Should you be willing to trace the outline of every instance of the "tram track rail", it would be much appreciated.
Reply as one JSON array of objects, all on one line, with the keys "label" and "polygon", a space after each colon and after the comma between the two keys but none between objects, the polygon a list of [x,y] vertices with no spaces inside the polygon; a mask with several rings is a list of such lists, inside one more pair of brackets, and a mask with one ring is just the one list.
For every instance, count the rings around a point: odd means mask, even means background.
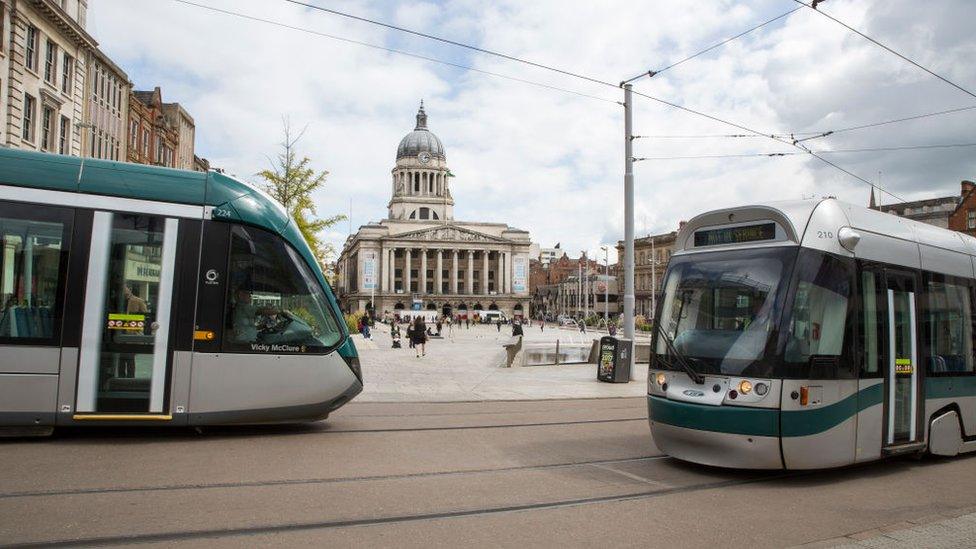
[{"label": "tram track rail", "polygon": [[177,484],[150,486],[98,487],[57,490],[16,491],[0,493],[0,500],[28,498],[107,494],[142,493],[220,489],[249,488],[366,482],[413,479],[483,475],[496,473],[517,472],[537,470],[554,470],[578,467],[608,465],[667,459],[672,459],[665,455],[659,455],[624,458],[561,462],[550,464],[545,464],[446,471],[438,471],[383,475],[372,475],[349,477],[326,477],[295,479],[279,479],[262,481]]},{"label": "tram track rail", "polygon": [[254,526],[204,529],[109,536],[98,536],[69,539],[55,539],[17,543],[15,547],[71,547],[114,546],[127,544],[173,542],[212,538],[240,537],[353,527],[376,526],[494,515],[499,514],[549,510],[591,505],[641,500],[767,482],[808,475],[810,472],[792,471],[754,477],[708,482],[675,487],[631,492],[623,494],[564,499],[554,501],[410,514],[399,514],[386,516],[283,523]]}]

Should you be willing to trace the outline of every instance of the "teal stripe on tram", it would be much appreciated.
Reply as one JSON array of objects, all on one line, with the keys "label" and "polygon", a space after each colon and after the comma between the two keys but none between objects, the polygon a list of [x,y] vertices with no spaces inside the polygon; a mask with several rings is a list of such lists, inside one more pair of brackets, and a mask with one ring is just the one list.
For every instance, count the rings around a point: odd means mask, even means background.
[{"label": "teal stripe on tram", "polygon": [[774,437],[779,436],[779,409],[752,408],[729,406],[711,406],[671,400],[661,397],[649,396],[649,416],[651,420],[670,425],[692,429],[744,435]]},{"label": "teal stripe on tram", "polygon": [[710,406],[677,401],[655,396],[649,396],[649,417],[653,421],[686,428],[742,435],[798,437],[818,434],[837,426],[861,411],[881,403],[883,399],[882,384],[875,384],[836,403],[816,409],[797,411],[781,411],[777,409],[754,408],[734,406]]},{"label": "teal stripe on tram", "polygon": [[824,432],[836,426],[853,417],[859,412],[883,402],[883,384],[879,383],[866,388],[835,403],[822,407],[809,410],[782,411],[782,437],[797,437],[813,435]]}]

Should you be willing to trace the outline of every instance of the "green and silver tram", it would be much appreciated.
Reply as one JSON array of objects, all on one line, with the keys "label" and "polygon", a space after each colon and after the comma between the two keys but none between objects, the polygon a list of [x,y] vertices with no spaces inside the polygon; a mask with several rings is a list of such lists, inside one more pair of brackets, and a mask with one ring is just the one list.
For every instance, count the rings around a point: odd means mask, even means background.
[{"label": "green and silver tram", "polygon": [[305,421],[324,417],[363,390],[358,357],[332,292],[296,226],[277,203],[252,186],[216,172],[203,173],[4,149],[0,153],[0,432],[50,431],[54,426],[92,424],[193,425]]},{"label": "green and silver tram", "polygon": [[976,380],[973,339],[976,238],[830,199],[758,205],[710,212],[694,218],[680,230],[663,285],[648,382],[649,421],[654,441],[662,451],[679,459],[716,466],[763,469],[809,469],[842,466],[898,454],[927,452],[949,456],[976,450]]}]

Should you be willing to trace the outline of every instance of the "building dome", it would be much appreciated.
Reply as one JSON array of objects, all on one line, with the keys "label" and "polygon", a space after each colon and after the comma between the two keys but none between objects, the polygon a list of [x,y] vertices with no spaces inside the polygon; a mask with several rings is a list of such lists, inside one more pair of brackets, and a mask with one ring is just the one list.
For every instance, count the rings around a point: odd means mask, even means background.
[{"label": "building dome", "polygon": [[417,157],[420,153],[425,152],[429,153],[432,158],[436,158],[442,160],[446,159],[444,148],[443,144],[437,136],[428,130],[427,125],[427,116],[424,109],[422,100],[420,108],[416,116],[417,124],[414,130],[406,135],[400,142],[397,151],[397,159],[412,157]]}]

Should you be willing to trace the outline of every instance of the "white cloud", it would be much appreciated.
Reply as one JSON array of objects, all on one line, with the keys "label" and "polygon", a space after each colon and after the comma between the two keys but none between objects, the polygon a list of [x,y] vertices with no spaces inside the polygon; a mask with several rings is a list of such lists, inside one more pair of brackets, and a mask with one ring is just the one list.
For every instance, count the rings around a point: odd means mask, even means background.
[{"label": "white cloud", "polygon": [[[543,246],[560,241],[566,250],[595,250],[622,237],[623,110],[618,105],[514,82],[208,11],[169,0],[154,2],[101,0],[92,6],[91,25],[104,49],[129,72],[139,89],[162,86],[165,101],[181,101],[197,120],[198,152],[234,173],[249,178],[276,152],[282,115],[308,130],[301,146],[318,168],[330,171],[326,191],[316,197],[321,214],[345,213],[352,199],[354,226],[384,217],[397,143],[413,126],[417,102],[425,97],[431,129],[446,143],[458,219],[501,221],[529,230]],[[766,131],[830,129],[972,104],[976,101],[806,8],[766,28],[636,85],[638,90]],[[391,22],[614,82],[675,60],[791,8],[792,3],[769,0],[750,2],[541,2],[450,0],[443,2],[334,2],[329,7]],[[649,161],[636,164],[638,231],[664,232],[705,209],[755,201],[832,194],[859,204],[867,200],[868,187],[807,157]],[[976,89],[976,39],[968,26],[976,17],[976,5],[965,0],[933,2],[833,0],[822,8],[968,87]],[[400,49],[615,100],[622,96],[618,90],[276,1],[199,0],[206,4],[321,32]],[[906,152],[832,155],[830,159],[873,181],[882,170],[884,184],[901,197],[914,198],[955,192],[960,179],[976,176],[973,148]],[[818,149],[972,141],[976,111],[833,136],[809,144]],[[792,150],[764,139],[646,140],[634,142],[637,157]],[[641,134],[742,133],[734,129],[638,98],[634,129]],[[344,222],[327,236],[339,246],[347,233]]]}]

